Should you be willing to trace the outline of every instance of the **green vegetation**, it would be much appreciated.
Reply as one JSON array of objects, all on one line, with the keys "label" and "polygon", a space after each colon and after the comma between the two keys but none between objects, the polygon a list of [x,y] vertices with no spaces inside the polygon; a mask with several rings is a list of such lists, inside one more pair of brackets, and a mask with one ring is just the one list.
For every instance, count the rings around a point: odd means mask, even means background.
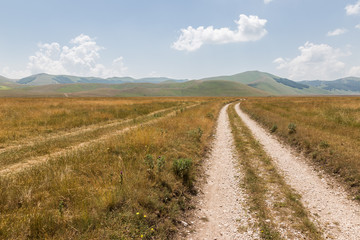
[{"label": "green vegetation", "polygon": [[[355,199],[359,199],[360,193],[360,162],[359,158],[360,146],[360,97],[331,97],[315,98],[301,97],[297,98],[293,97],[286,98],[255,98],[249,99],[241,104],[242,109],[268,129],[275,124],[279,127],[275,133],[285,141],[303,152],[320,168],[325,170],[328,174],[338,176],[338,178],[347,188],[351,192]],[[288,123],[292,123],[291,127]]]},{"label": "green vegetation", "polygon": [[[240,165],[244,172],[244,176],[243,185],[249,197],[249,206],[251,213],[257,221],[261,239],[295,239],[299,237],[293,234],[298,230],[308,239],[321,239],[321,234],[309,218],[309,214],[300,201],[300,196],[290,186],[286,184],[284,179],[277,171],[270,157],[264,151],[259,143],[255,140],[250,131],[245,125],[235,111],[233,107],[229,107],[228,112],[230,119],[231,126],[234,137]],[[279,228],[286,225],[281,234]]]}]

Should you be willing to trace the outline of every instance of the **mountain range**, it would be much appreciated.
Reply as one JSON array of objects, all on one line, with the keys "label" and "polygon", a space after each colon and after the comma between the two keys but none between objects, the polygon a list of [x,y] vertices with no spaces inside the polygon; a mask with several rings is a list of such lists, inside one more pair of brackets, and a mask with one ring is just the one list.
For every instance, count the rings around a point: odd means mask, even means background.
[{"label": "mountain range", "polygon": [[81,96],[117,96],[121,97],[140,96],[268,96],[303,95],[360,95],[360,78],[352,77],[344,78],[331,81],[325,81],[317,80],[296,82],[286,78],[282,78],[268,73],[257,71],[249,71],[233,75],[212,77],[197,80],[175,79],[159,77],[136,79],[129,77],[115,77],[111,78],[83,77],[64,75],[39,74],[16,80],[7,78],[0,76],[0,96],[12,97],[31,96],[65,96],[67,97],[72,96],[76,97]]}]

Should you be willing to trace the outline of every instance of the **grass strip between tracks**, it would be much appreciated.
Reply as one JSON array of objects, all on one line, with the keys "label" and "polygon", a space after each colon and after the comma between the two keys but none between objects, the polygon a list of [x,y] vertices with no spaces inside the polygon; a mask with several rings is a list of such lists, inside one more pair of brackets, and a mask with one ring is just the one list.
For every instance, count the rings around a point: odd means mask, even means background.
[{"label": "grass strip between tracks", "polygon": [[234,104],[229,108],[228,112],[233,133],[237,152],[241,167],[244,173],[244,181],[243,185],[249,197],[250,210],[258,222],[261,239],[281,239],[285,238],[290,239],[305,237],[307,239],[321,239],[321,234],[309,218],[309,214],[300,201],[301,197],[292,190],[285,182],[283,178],[277,171],[270,157],[268,157],[260,144],[255,140],[250,131],[244,124],[234,109]]}]

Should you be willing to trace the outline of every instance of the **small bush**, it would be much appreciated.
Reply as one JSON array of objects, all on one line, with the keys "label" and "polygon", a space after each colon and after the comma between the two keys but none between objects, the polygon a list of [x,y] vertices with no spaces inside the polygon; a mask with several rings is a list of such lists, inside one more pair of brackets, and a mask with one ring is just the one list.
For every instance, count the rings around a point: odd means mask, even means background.
[{"label": "small bush", "polygon": [[193,137],[195,139],[199,142],[201,141],[201,136],[202,138],[203,133],[202,129],[199,127],[195,129],[188,132],[189,136]]},{"label": "small bush", "polygon": [[163,168],[164,170],[165,162],[165,158],[161,156],[160,155],[157,159],[157,170],[158,172],[162,172]]},{"label": "small bush", "polygon": [[278,128],[276,124],[275,124],[271,127],[270,132],[272,133],[276,132],[276,131]]},{"label": "small bush", "polygon": [[294,123],[290,123],[288,126],[288,130],[289,134],[291,134],[296,133],[296,124]]},{"label": "small bush", "polygon": [[324,149],[329,147],[331,145],[327,144],[329,143],[325,141],[321,141],[319,145],[321,149],[322,147]]},{"label": "small bush", "polygon": [[214,120],[214,115],[213,114],[209,112],[209,113],[206,114],[206,117],[212,120],[213,118]]},{"label": "small bush", "polygon": [[192,160],[190,159],[181,159],[183,158],[174,160],[173,165],[173,170],[176,176],[180,177],[185,181],[187,181],[189,178],[190,171],[192,166]]}]

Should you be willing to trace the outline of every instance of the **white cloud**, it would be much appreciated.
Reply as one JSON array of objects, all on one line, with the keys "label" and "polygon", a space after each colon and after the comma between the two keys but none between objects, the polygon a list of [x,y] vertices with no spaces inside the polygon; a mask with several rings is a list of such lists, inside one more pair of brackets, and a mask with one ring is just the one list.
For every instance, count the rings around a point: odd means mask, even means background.
[{"label": "white cloud", "polygon": [[360,29],[360,24],[359,24],[355,26],[355,28]]},{"label": "white cloud", "polygon": [[264,3],[267,4],[273,1],[274,0],[264,0]]},{"label": "white cloud", "polygon": [[353,76],[360,77],[360,66],[355,66],[351,68],[348,74],[351,76]]},{"label": "white cloud", "polygon": [[342,28],[342,29],[339,28],[332,31],[329,31],[327,34],[327,36],[336,36],[344,34],[347,32],[347,29]]},{"label": "white cloud", "polygon": [[70,41],[70,46],[62,46],[57,42],[41,44],[38,45],[39,49],[35,54],[29,57],[29,61],[25,71],[11,71],[8,67],[4,68],[2,72],[9,77],[18,78],[24,77],[33,74],[43,73],[56,74],[63,74],[81,76],[110,77],[117,76],[122,76],[127,69],[124,65],[122,57],[115,59],[109,68],[98,62],[100,58],[100,51],[104,49],[104,48],[98,45],[94,39],[86,35],[82,34]]},{"label": "white cloud", "polygon": [[299,46],[300,55],[292,59],[288,59],[278,58],[274,60],[274,63],[278,65],[277,69],[282,69],[287,71],[290,79],[300,80],[311,79],[321,79],[323,80],[334,79],[338,77],[342,77],[345,72],[345,63],[339,60],[339,58],[350,55],[350,53],[346,53],[338,49],[335,49],[330,46],[326,44],[314,44],[307,41],[304,46]]},{"label": "white cloud", "polygon": [[222,44],[238,42],[256,41],[262,38],[267,34],[267,30],[264,28],[267,20],[261,19],[257,16],[252,15],[248,16],[241,14],[238,21],[234,21],[238,25],[236,30],[232,30],[226,27],[217,29],[212,26],[206,27],[201,26],[197,28],[190,26],[186,29],[181,29],[181,34],[177,41],[172,44],[172,48],[177,50],[194,51],[200,48],[204,44]]},{"label": "white cloud", "polygon": [[347,15],[355,15],[360,14],[360,0],[358,2],[352,5],[352,4],[347,5],[345,8]]}]

